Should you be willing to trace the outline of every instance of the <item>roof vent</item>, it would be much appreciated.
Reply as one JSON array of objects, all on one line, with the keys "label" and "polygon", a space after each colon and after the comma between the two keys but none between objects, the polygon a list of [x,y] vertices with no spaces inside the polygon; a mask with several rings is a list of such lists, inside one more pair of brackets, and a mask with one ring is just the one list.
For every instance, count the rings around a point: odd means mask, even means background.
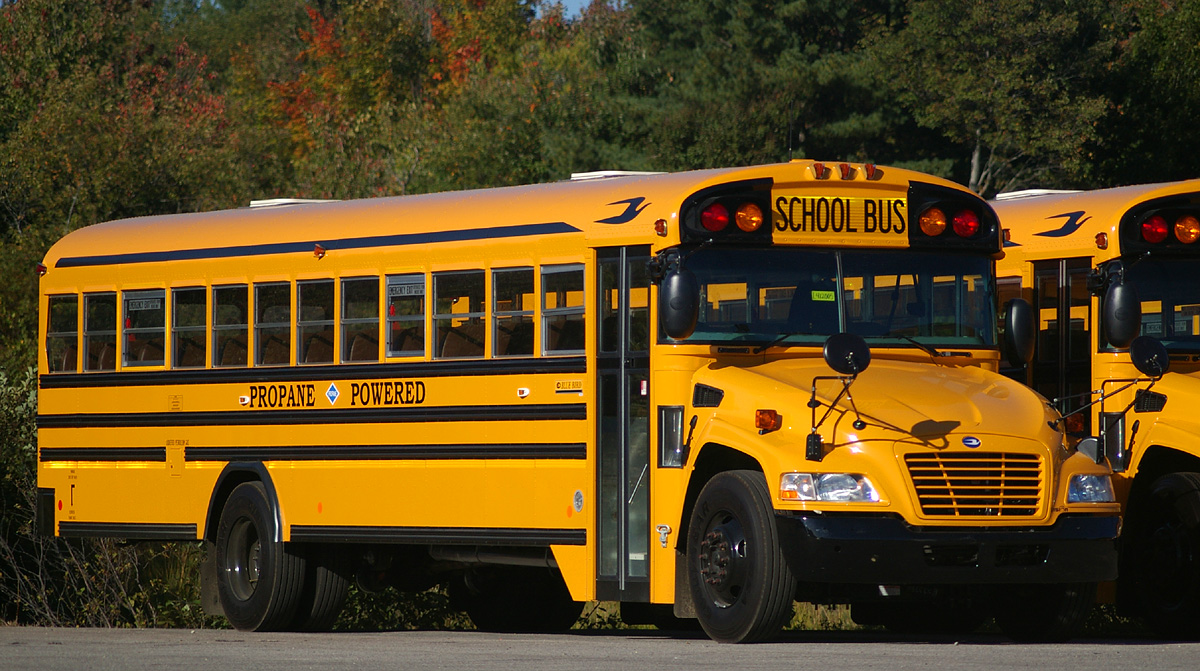
[{"label": "roof vent", "polygon": [[338,202],[337,200],[290,198],[272,198],[274,199],[256,200],[250,201],[250,208],[271,207],[304,204]]},{"label": "roof vent", "polygon": [[590,172],[571,173],[570,181],[583,181],[619,177],[642,176],[648,176],[664,174],[664,172],[642,171],[603,170]]},{"label": "roof vent", "polygon": [[1031,189],[1002,193],[996,195],[994,200],[1001,201],[1014,200],[1054,195],[1059,195],[1077,193],[1081,192],[1077,190],[1032,189]]}]

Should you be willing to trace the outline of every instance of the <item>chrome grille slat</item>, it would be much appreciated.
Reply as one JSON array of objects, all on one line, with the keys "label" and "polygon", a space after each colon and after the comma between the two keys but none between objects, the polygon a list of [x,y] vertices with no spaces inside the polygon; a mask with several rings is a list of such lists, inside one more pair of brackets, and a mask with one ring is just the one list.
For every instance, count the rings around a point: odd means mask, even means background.
[{"label": "chrome grille slat", "polygon": [[1044,487],[1044,463],[1039,455],[1018,453],[956,453],[951,454],[933,453],[916,453],[904,455],[904,460],[923,514],[929,516],[981,517],[1033,516],[1037,514]]}]

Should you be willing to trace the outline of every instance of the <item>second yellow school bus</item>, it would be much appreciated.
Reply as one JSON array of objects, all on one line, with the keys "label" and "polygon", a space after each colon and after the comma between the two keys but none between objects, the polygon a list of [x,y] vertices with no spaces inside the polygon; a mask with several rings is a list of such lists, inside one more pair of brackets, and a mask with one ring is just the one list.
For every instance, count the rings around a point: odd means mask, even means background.
[{"label": "second yellow school bus", "polygon": [[[999,269],[1002,294],[1030,298],[1038,314],[1038,350],[1029,368],[1014,374],[1048,396],[1058,398],[1080,436],[1095,436],[1115,471],[1115,490],[1124,510],[1120,575],[1115,596],[1122,611],[1143,616],[1158,632],[1173,637],[1200,638],[1200,425],[1195,418],[1200,396],[1200,180],[1142,185],[1083,192],[1011,194],[994,204],[1011,236]],[[1139,333],[1162,341],[1172,369],[1159,379],[1139,373],[1133,363]]]},{"label": "second yellow school bus", "polygon": [[[895,168],[799,161],[787,164],[657,175],[626,175],[522,187],[345,202],[293,204],[112,222],[72,232],[50,250],[42,266],[39,378],[39,522],[45,534],[207,541],[204,584],[235,627],[253,630],[329,628],[352,580],[367,588],[422,589],[441,582],[481,629],[546,630],[571,626],[586,599],[620,601],[624,620],[671,626],[691,617],[720,642],[770,638],[790,618],[794,600],[852,604],[856,618],[900,628],[968,628],[992,613],[1013,637],[1042,640],[1070,635],[1091,602],[1096,582],[1114,578],[1117,520],[1107,466],[1069,450],[1044,399],[1000,374],[993,262],[1001,253],[997,220],[985,201],[950,182]],[[1012,327],[1007,351],[1016,356],[1029,348]]]}]

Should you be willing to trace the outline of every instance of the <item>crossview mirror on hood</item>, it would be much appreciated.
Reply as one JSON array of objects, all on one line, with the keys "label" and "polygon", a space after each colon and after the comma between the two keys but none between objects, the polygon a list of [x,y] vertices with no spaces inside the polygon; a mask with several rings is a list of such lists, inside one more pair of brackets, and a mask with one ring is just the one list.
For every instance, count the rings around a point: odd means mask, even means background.
[{"label": "crossview mirror on hood", "polygon": [[843,332],[830,336],[825,343],[823,353],[824,359],[828,366],[841,375],[857,375],[866,370],[870,362],[870,350],[863,338],[855,334]]}]

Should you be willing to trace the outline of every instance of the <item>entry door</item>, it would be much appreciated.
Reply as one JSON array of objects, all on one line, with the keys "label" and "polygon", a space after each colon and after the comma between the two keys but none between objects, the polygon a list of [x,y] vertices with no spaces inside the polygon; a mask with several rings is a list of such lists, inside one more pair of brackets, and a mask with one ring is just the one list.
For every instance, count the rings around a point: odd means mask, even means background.
[{"label": "entry door", "polygon": [[649,601],[650,479],[649,315],[648,246],[605,248],[598,250],[598,271],[596,275],[597,352],[596,381],[598,410],[597,437],[598,452],[597,593],[600,600]]},{"label": "entry door", "polygon": [[[1031,367],[1032,386],[1049,399],[1073,397],[1057,405],[1065,413],[1085,405],[1091,400],[1086,394],[1091,387],[1090,354],[1091,297],[1087,287],[1087,276],[1091,267],[1090,258],[1075,258],[1034,262],[1035,298],[1038,315],[1038,335],[1036,352]],[[1084,429],[1090,432],[1090,413],[1082,413]]]}]

